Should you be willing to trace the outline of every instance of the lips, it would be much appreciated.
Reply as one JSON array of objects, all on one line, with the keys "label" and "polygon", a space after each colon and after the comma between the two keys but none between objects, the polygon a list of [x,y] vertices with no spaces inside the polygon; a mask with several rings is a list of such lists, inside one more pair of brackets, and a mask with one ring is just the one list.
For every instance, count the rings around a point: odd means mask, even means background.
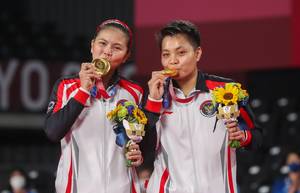
[{"label": "lips", "polygon": [[167,68],[163,70],[162,69],[161,73],[166,76],[171,77],[173,77],[177,75],[178,73],[178,71],[174,69],[171,69]]}]

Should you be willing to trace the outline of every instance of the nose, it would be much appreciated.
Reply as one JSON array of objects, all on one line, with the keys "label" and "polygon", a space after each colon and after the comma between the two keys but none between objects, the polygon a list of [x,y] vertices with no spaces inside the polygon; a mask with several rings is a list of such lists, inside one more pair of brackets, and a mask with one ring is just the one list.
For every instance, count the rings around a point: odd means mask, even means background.
[{"label": "nose", "polygon": [[106,59],[110,59],[112,56],[112,50],[108,45],[104,50],[104,52],[103,53]]},{"label": "nose", "polygon": [[169,65],[170,64],[171,65],[175,65],[179,63],[179,62],[178,58],[174,55],[170,57]]}]

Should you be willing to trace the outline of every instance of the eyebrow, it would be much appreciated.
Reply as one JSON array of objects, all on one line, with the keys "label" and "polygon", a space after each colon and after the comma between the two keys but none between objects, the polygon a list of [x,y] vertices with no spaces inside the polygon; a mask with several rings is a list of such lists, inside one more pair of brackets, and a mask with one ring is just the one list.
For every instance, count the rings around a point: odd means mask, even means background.
[{"label": "eyebrow", "polygon": [[[124,46],[120,43],[118,42],[113,43],[114,47],[116,45],[120,46]],[[102,38],[98,38],[98,39],[95,40],[98,41],[100,40],[102,41],[109,42],[107,40]]]},{"label": "eyebrow", "polygon": [[[174,49],[177,50],[184,48],[183,46],[180,46],[176,48]],[[166,51],[170,51],[167,49],[162,49],[162,52]]]}]

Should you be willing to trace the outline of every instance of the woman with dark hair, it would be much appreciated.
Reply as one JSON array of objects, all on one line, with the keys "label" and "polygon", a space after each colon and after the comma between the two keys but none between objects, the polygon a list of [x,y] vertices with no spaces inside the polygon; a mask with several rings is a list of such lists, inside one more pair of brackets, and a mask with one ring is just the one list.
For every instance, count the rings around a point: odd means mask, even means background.
[{"label": "woman with dark hair", "polygon": [[[147,130],[156,133],[157,143],[153,145],[156,157],[154,164],[154,170],[148,184],[147,192],[152,193],[237,193],[236,172],[236,148],[255,149],[260,148],[262,141],[261,129],[255,124],[248,102],[246,102],[238,106],[242,115],[235,120],[230,119],[225,122],[217,120],[217,111],[213,102],[214,98],[213,91],[227,84],[239,85],[230,79],[207,74],[198,69],[197,65],[201,58],[202,52],[200,34],[196,26],[189,21],[175,20],[164,26],[158,33],[158,42],[161,53],[161,59],[162,67],[168,71],[152,71],[152,76],[148,83],[149,89],[148,99],[145,108],[148,112],[149,125]],[[235,95],[230,92],[224,92],[224,99],[230,99]],[[236,141],[238,145],[231,146],[229,141]],[[171,69],[175,73],[170,73]],[[152,154],[144,153],[148,156]],[[151,141],[156,142],[155,138]]]},{"label": "woman with dark hair", "polygon": [[[122,101],[132,101],[138,105],[142,99],[143,89],[138,85],[120,76],[117,69],[129,58],[132,41],[132,33],[129,27],[122,21],[115,19],[111,19],[105,21],[98,26],[94,37],[91,42],[90,50],[93,60],[98,59],[103,59],[109,62],[110,69],[105,67],[107,72],[99,73],[99,71],[93,63],[82,63],[79,75],[64,77],[57,81],[53,89],[50,100],[47,113],[45,132],[51,140],[61,142],[62,155],[58,167],[56,181],[56,189],[57,193],[92,193],[98,192],[107,193],[120,193],[139,192],[139,188],[138,181],[134,167],[139,166],[142,162],[142,157],[139,145],[135,144],[130,145],[128,153],[124,154],[124,148],[119,146],[116,142],[116,134],[114,128],[114,124],[108,120],[107,115],[113,109]],[[130,167],[126,167],[126,159],[129,160]]]}]

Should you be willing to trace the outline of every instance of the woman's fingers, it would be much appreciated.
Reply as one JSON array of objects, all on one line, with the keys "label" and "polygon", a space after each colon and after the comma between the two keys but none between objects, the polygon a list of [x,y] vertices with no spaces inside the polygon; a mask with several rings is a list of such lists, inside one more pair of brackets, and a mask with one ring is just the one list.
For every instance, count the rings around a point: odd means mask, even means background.
[{"label": "woman's fingers", "polygon": [[142,155],[140,150],[134,149],[131,150],[133,151],[128,151],[126,154],[126,159],[131,161],[131,166],[135,166],[135,167],[140,165],[143,161]]},{"label": "woman's fingers", "polygon": [[138,144],[134,143],[130,144],[130,146],[128,148],[129,152],[134,151],[136,151],[140,149]]},{"label": "woman's fingers", "polygon": [[135,160],[137,161],[132,161],[131,164],[132,167],[136,167],[140,166],[143,162],[142,156],[141,156],[137,159]]},{"label": "woman's fingers", "polygon": [[227,130],[229,134],[229,140],[245,140],[246,137],[244,131],[239,128],[238,123],[236,120],[230,120],[225,123]]},{"label": "woman's fingers", "polygon": [[126,154],[126,159],[129,160],[130,160],[130,166],[132,166],[136,167],[142,164],[143,160],[142,154],[139,148],[139,145],[134,143],[132,143],[128,148],[128,152]]},{"label": "woman's fingers", "polygon": [[229,133],[229,140],[244,140],[245,138],[245,136],[244,131],[239,130],[234,132]]},{"label": "woman's fingers", "polygon": [[166,77],[161,74],[160,71],[154,71],[153,73],[152,71],[152,76],[150,80],[148,81],[149,93],[150,97],[157,100],[161,99],[164,90],[163,89],[163,85],[166,78]]},{"label": "woman's fingers", "polygon": [[82,63],[81,65],[81,69],[79,73],[80,80],[81,84],[81,87],[85,89],[86,90],[90,90],[94,84],[95,77],[95,71],[94,66],[90,63]]}]

